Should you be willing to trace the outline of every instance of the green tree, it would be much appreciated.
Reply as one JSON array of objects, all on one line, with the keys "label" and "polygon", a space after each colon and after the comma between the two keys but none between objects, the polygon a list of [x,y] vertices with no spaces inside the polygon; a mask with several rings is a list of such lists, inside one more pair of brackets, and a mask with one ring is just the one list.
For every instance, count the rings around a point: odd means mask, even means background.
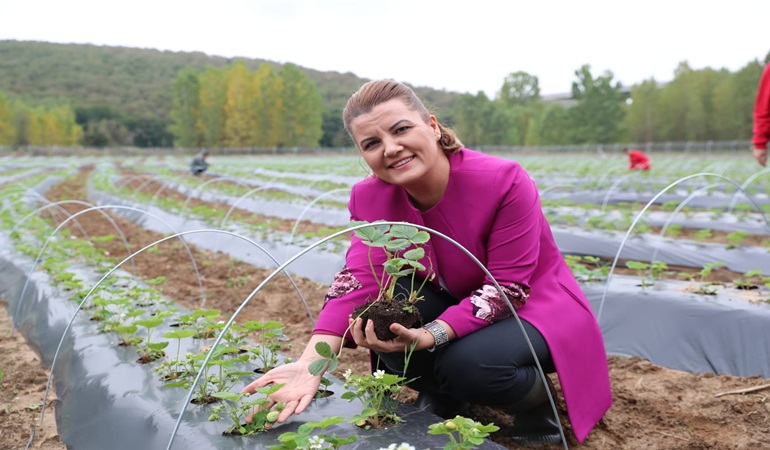
[{"label": "green tree", "polygon": [[531,145],[565,145],[570,143],[569,137],[572,124],[570,114],[567,108],[557,104],[549,104],[544,106],[539,118],[534,121],[530,141]]},{"label": "green tree", "polygon": [[452,108],[452,115],[454,119],[454,127],[465,146],[474,147],[488,144],[487,128],[492,116],[494,107],[491,101],[483,91],[478,91],[477,95],[465,94],[460,97]]},{"label": "green tree", "polygon": [[210,147],[220,147],[224,145],[224,130],[225,118],[224,107],[226,98],[227,86],[227,82],[223,71],[209,66],[200,76],[200,85],[199,114],[197,127],[201,136],[203,146]]},{"label": "green tree", "polygon": [[0,145],[11,145],[16,143],[16,123],[14,114],[11,108],[11,104],[5,95],[0,91]]},{"label": "green tree", "polygon": [[351,145],[351,141],[344,127],[342,119],[342,107],[331,107],[327,106],[324,110],[323,115],[323,120],[322,125],[323,135],[319,143],[321,147],[334,148],[345,147]]},{"label": "green tree", "polygon": [[620,141],[624,134],[622,126],[625,112],[623,95],[620,91],[621,85],[618,81],[613,83],[614,75],[609,71],[605,71],[603,75],[595,78],[590,71],[590,65],[584,65],[578,70],[574,72],[578,80],[572,83],[572,94],[577,104],[569,110],[572,121],[571,139],[575,144],[590,143],[607,143]]},{"label": "green tree", "polygon": [[654,79],[644,80],[640,85],[634,86],[631,90],[631,103],[628,109],[626,117],[626,124],[629,134],[629,139],[633,142],[650,142],[658,140],[660,134],[659,111],[659,89]]},{"label": "green tree", "polygon": [[531,104],[540,101],[540,94],[539,81],[538,77],[522,71],[509,74],[505,79],[499,94],[499,100],[507,106],[522,105]]},{"label": "green tree", "polygon": [[294,147],[316,147],[323,133],[322,126],[323,102],[315,84],[301,72],[295,64],[286,64],[279,73],[283,88],[283,103],[286,113],[284,145]]},{"label": "green tree", "polygon": [[749,63],[738,71],[724,78],[716,87],[714,93],[715,139],[722,140],[738,139],[747,140],[751,139],[752,135],[753,111],[757,89],[763,66],[759,61],[755,60]]},{"label": "green tree", "polygon": [[172,106],[169,114],[171,122],[169,130],[174,136],[174,144],[178,147],[188,148],[201,147],[203,140],[198,126],[200,111],[200,82],[198,73],[191,69],[183,69],[174,83],[173,88]]}]

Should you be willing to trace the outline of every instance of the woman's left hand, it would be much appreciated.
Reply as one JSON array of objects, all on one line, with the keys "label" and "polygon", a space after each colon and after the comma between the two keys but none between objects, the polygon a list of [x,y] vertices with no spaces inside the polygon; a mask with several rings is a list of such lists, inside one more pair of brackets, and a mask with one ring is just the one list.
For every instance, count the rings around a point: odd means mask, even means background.
[{"label": "woman's left hand", "polygon": [[418,342],[414,350],[422,350],[432,348],[435,342],[432,334],[423,328],[408,328],[396,323],[390,324],[390,329],[397,337],[391,340],[383,341],[378,339],[374,330],[374,322],[368,319],[365,329],[361,329],[363,320],[360,318],[354,319],[350,318],[352,337],[357,345],[378,352],[402,352],[406,349],[410,348],[414,342]]}]

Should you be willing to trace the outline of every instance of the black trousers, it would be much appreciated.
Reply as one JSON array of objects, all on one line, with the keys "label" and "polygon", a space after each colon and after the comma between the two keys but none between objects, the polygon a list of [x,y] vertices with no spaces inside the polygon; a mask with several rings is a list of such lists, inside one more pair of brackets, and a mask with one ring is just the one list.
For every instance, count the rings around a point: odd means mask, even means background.
[{"label": "black trousers", "polygon": [[[522,319],[521,321],[534,350],[534,356],[524,337],[522,331],[514,316],[487,326],[461,338],[454,340],[433,352],[425,350],[414,352],[404,373],[405,356],[403,352],[385,353],[374,353],[377,368],[409,378],[418,378],[408,386],[418,391],[426,391],[431,394],[448,396],[465,402],[494,406],[502,406],[512,404],[526,395],[540,375],[535,362],[536,357],[545,372],[550,373],[555,371],[548,347],[542,335],[530,324]],[[415,303],[425,323],[435,319],[448,307],[457,303],[456,299],[430,284],[419,293],[426,299]],[[400,282],[396,289],[406,289],[407,283]]]}]

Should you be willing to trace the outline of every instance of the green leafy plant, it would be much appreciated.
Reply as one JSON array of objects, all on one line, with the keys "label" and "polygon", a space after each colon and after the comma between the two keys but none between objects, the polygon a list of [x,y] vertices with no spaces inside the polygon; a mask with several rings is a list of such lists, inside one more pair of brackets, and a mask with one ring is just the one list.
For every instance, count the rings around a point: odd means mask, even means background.
[{"label": "green leafy plant", "polygon": [[693,236],[695,240],[699,241],[703,241],[709,239],[713,237],[713,232],[709,229],[699,229]]},{"label": "green leafy plant", "polygon": [[349,368],[344,375],[345,382],[344,387],[349,390],[340,396],[345,400],[352,401],[357,399],[363,404],[363,410],[351,418],[351,422],[363,428],[384,428],[402,421],[397,412],[398,401],[392,397],[398,395],[407,379],[398,375],[387,373],[383,370],[378,370],[374,372],[361,375],[353,374]]},{"label": "green leafy plant", "polygon": [[257,321],[248,321],[238,328],[245,333],[257,333],[257,345],[248,348],[249,353],[259,364],[258,370],[263,373],[268,371],[275,367],[278,363],[278,352],[281,350],[282,346],[278,339],[283,336],[283,323],[276,321],[261,322]]},{"label": "green leafy plant", "polygon": [[583,256],[566,254],[564,257],[574,277],[580,281],[587,282],[605,280],[609,273],[609,264],[598,257],[587,255]]},{"label": "green leafy plant", "polygon": [[446,435],[450,438],[450,442],[443,447],[443,450],[452,450],[471,449],[483,444],[484,440],[491,433],[499,430],[499,427],[492,423],[485,425],[468,418],[459,415],[454,418],[430,425],[428,434],[435,435]]},{"label": "green leafy plant", "polygon": [[175,330],[169,331],[163,334],[163,337],[167,339],[175,339],[177,342],[177,347],[176,356],[169,361],[165,361],[156,368],[156,372],[159,373],[163,380],[173,380],[185,375],[187,373],[182,369],[183,365],[180,359],[181,347],[181,343],[182,339],[189,338],[195,334],[195,331],[191,329],[184,329],[182,330]]},{"label": "green leafy plant", "polygon": [[345,437],[327,433],[317,433],[317,430],[322,431],[331,426],[343,422],[346,418],[338,416],[329,417],[317,422],[308,422],[299,426],[297,432],[288,432],[281,434],[278,438],[280,444],[267,446],[268,450],[306,450],[339,449],[344,445],[351,444],[357,441],[358,437],[354,435]]},{"label": "green leafy plant", "polygon": [[[223,401],[214,406],[209,417],[209,421],[218,421],[223,419],[223,415],[230,420],[231,424],[222,434],[234,434],[246,436],[265,431],[267,425],[275,422],[282,406],[277,405],[275,410],[260,410],[259,406],[266,406],[271,403],[266,397],[275,392],[283,386],[283,384],[272,384],[256,390],[254,394],[244,393],[235,393],[227,391],[213,393],[212,396]],[[251,422],[245,423],[245,417],[253,411]]]},{"label": "green leafy plant", "polygon": [[640,279],[640,285],[644,289],[649,286],[652,286],[654,283],[648,280],[649,272],[651,265],[648,263],[637,261],[627,261],[626,266],[630,269],[636,271],[637,275]]},{"label": "green leafy plant", "polygon": [[722,262],[713,262],[704,264],[702,268],[699,273],[701,282],[706,282],[707,277],[712,274],[714,270],[720,267],[726,266],[726,263]]},{"label": "green leafy plant", "polygon": [[[374,224],[369,227],[357,229],[354,233],[365,245],[369,246],[369,265],[379,288],[377,296],[354,309],[353,316],[362,318],[365,324],[367,320],[373,320],[375,333],[380,340],[389,340],[396,337],[388,327],[393,323],[399,323],[408,328],[414,328],[422,325],[422,320],[415,304],[423,298],[418,293],[435,276],[432,272],[417,285],[418,273],[427,270],[420,261],[426,256],[423,246],[430,240],[430,234],[408,225],[396,225]],[[372,251],[376,248],[382,250],[386,256],[383,265],[382,275],[378,278],[372,257]],[[410,278],[408,294],[396,294],[397,281],[405,276]],[[353,222],[357,225],[367,222]]]},{"label": "green leafy plant", "polygon": [[751,270],[744,273],[743,277],[739,279],[733,281],[734,286],[738,289],[742,289],[746,290],[758,288],[757,284],[751,281],[751,278],[755,278],[761,275],[761,270],[755,269],[756,270]]},{"label": "green leafy plant", "polygon": [[[357,399],[362,402],[364,408],[361,413],[353,417],[351,421],[357,425],[365,428],[370,426],[376,428],[380,428],[400,422],[401,418],[397,415],[398,397],[402,392],[404,385],[411,381],[401,376],[386,373],[382,370],[362,375],[353,374],[351,369],[347,369],[344,374],[344,387],[349,390],[343,394],[341,398],[351,401]],[[321,374],[326,370],[333,371],[337,369],[339,361],[339,355],[334,353],[328,343],[320,342],[315,345],[316,351],[322,358],[311,363],[309,370],[311,374],[317,375]],[[415,342],[411,347],[405,350],[405,362],[403,372],[405,373],[416,344]]]},{"label": "green leafy plant", "polygon": [[[723,262],[711,262],[703,265],[697,276],[699,284],[695,290],[696,293],[707,295],[716,295],[718,284],[707,281],[707,279],[715,269],[727,265]],[[691,280],[697,277],[690,277]]]},{"label": "green leafy plant", "polygon": [[147,333],[145,339],[138,345],[138,349],[140,356],[139,363],[149,363],[165,356],[164,349],[168,346],[169,342],[168,341],[158,342],[152,342],[152,333],[153,329],[159,326],[163,323],[163,318],[155,316],[150,318],[136,320],[135,323],[138,327],[143,327],[147,329]]},{"label": "green leafy plant", "polygon": [[[428,242],[430,238],[429,233],[407,225],[375,225],[370,227],[362,228],[355,231],[356,236],[360,238],[364,244],[372,248],[382,248],[386,255],[386,260],[383,264],[384,271],[381,279],[375,278],[380,289],[379,296],[375,301],[381,300],[392,301],[396,299],[394,292],[397,279],[407,276],[411,276],[412,281],[411,285],[412,289],[407,299],[408,303],[413,304],[421,299],[418,295],[420,289],[415,289],[415,276],[418,271],[424,271],[426,267],[419,262],[425,255],[425,251],[421,246]],[[358,225],[365,222],[353,222],[352,225]],[[424,279],[420,288],[429,280]],[[373,266],[372,271],[377,275]]]},{"label": "green leafy plant", "polygon": [[681,236],[683,227],[682,224],[672,224],[667,227],[666,231],[669,236],[673,237],[677,237]]},{"label": "green leafy plant", "polygon": [[738,230],[740,231],[735,231],[730,233],[726,235],[726,239],[727,239],[729,243],[727,247],[728,249],[732,249],[737,247],[741,245],[745,240],[748,237],[749,233],[743,230]]}]

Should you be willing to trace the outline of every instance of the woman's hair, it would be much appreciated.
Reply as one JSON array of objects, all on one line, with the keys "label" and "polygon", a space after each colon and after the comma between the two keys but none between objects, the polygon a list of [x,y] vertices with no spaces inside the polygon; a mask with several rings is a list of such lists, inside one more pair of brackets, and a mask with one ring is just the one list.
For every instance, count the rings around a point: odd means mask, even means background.
[{"label": "woman's hair", "polygon": [[[371,112],[373,108],[385,102],[395,99],[399,99],[409,108],[418,112],[423,120],[428,124],[431,114],[417,95],[407,86],[392,80],[377,80],[364,83],[349,99],[343,111],[343,124],[349,136],[353,137],[350,128],[350,122],[357,117]],[[464,147],[454,131],[437,121],[441,136],[439,143],[445,153],[453,153]]]}]

